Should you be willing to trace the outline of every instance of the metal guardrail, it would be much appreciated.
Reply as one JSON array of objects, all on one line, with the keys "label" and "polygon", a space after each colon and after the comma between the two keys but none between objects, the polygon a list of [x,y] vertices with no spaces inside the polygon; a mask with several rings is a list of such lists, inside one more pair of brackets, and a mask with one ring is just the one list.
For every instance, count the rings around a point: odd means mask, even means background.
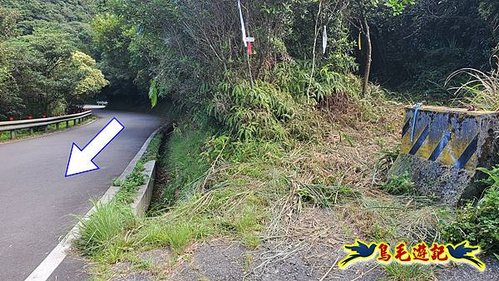
[{"label": "metal guardrail", "polygon": [[59,129],[59,125],[64,122],[66,122],[66,127],[69,127],[69,122],[73,120],[73,125],[79,124],[85,119],[93,115],[91,110],[80,113],[62,116],[52,117],[46,118],[32,119],[13,121],[8,121],[0,122],[0,132],[10,131],[12,140],[16,137],[16,130],[29,129],[33,133],[33,128],[45,127],[46,132],[48,130],[48,126],[55,124],[57,129]]}]

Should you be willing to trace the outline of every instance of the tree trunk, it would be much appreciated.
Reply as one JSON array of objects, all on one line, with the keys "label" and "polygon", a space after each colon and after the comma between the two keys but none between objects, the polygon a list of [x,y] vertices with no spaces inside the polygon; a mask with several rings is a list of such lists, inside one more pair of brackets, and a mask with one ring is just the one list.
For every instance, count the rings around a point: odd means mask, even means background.
[{"label": "tree trunk", "polygon": [[370,28],[367,20],[364,16],[364,23],[363,23],[365,31],[366,43],[366,55],[365,66],[363,82],[362,90],[362,94],[365,96],[367,93],[368,89],[368,85],[370,76],[372,59],[372,43],[371,41]]}]

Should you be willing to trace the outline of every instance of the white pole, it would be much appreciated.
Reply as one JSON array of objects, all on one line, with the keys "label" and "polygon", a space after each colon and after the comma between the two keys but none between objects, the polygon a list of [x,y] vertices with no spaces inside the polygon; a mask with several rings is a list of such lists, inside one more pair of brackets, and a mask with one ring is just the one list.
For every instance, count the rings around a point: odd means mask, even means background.
[{"label": "white pole", "polygon": [[327,46],[327,41],[328,39],[326,26],[324,26],[323,33],[323,56],[326,52]]},{"label": "white pole", "polygon": [[240,0],[238,0],[238,6],[240,17],[241,24],[242,36],[243,42],[245,47],[247,47],[247,43],[246,36],[247,38],[246,32],[245,25],[244,21],[243,16],[241,5],[241,4]]}]

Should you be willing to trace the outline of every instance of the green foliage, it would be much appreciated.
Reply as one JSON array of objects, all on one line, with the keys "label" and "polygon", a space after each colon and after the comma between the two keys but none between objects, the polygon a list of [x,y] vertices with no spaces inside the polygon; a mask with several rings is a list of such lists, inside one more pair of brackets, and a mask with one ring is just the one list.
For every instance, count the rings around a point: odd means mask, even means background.
[{"label": "green foliage", "polygon": [[381,186],[381,189],[391,194],[398,195],[408,194],[413,192],[414,188],[414,183],[409,173],[407,172],[401,175],[395,175],[390,178],[389,178],[387,182]]},{"label": "green foliage", "polygon": [[451,90],[454,90],[454,94],[458,96],[464,96],[463,103],[470,105],[478,109],[493,111],[499,110],[499,64],[497,68],[488,73],[476,69],[468,68],[460,69],[452,73],[447,79],[446,84],[449,84],[450,82],[458,77],[465,75],[469,78],[459,86],[451,87]]},{"label": "green foliage", "polygon": [[496,166],[491,169],[491,170],[483,168],[478,168],[479,171],[485,173],[488,177],[482,181],[489,186],[495,187],[499,187],[499,166]]},{"label": "green foliage", "polygon": [[165,201],[170,203],[178,199],[184,199],[193,194],[202,182],[203,176],[208,168],[208,164],[201,155],[201,152],[205,143],[210,136],[210,132],[200,129],[184,130],[180,128],[176,128],[170,137],[169,141],[164,145],[167,146],[165,156],[160,160],[160,164],[164,166],[168,170],[170,180],[165,187]]},{"label": "green foliage", "polygon": [[386,0],[386,1],[385,5],[389,7],[393,10],[393,14],[396,15],[400,15],[408,5],[413,5],[415,2],[415,0]]},{"label": "green foliage", "polygon": [[252,84],[245,80],[238,80],[230,83],[231,79],[218,83],[214,90],[213,98],[208,106],[208,113],[232,135],[241,140],[250,140],[254,139],[273,140],[306,139],[313,135],[309,122],[310,112],[314,106],[327,103],[337,107],[342,111],[348,106],[358,108],[367,115],[374,114],[372,104],[374,99],[360,97],[360,79],[353,75],[343,74],[333,70],[334,66],[330,64],[325,65],[310,79],[309,67],[308,63],[294,62],[278,64],[271,73],[272,78],[269,82],[257,80]]},{"label": "green foliage", "polygon": [[492,24],[488,24],[480,14],[479,2],[490,2],[482,5],[488,8],[494,6],[496,1],[462,0],[419,0],[413,5],[409,5],[400,16],[388,18],[382,15],[378,15],[373,19],[377,26],[373,33],[375,47],[373,55],[373,75],[383,84],[398,90],[409,91],[413,95],[404,95],[410,99],[425,100],[429,102],[438,101],[448,104],[452,97],[443,85],[449,74],[458,69],[469,67],[480,69],[488,69],[491,51],[499,41],[494,38]]},{"label": "green foliage", "polygon": [[133,188],[135,188],[143,184],[145,181],[143,174],[142,175],[143,169],[143,165],[140,161],[133,171],[133,172],[128,175],[124,181],[120,185],[123,189],[127,191]]},{"label": "green foliage", "polygon": [[421,281],[426,280],[433,280],[435,277],[432,268],[424,265],[412,264],[414,265],[404,265],[396,263],[392,263],[383,267],[388,276],[389,280],[400,281],[412,281],[417,280]]},{"label": "green foliage", "polygon": [[[349,87],[353,79],[347,75],[357,69],[353,52],[354,40],[349,39],[348,4],[339,0],[326,3],[320,18],[321,23],[328,26],[330,50],[318,64],[320,69],[310,83],[310,70],[312,66],[308,60],[313,52],[312,48],[317,1],[307,0],[290,2],[283,5],[279,2],[249,2],[244,5],[251,16],[251,36],[258,38],[255,53],[250,59],[251,78],[241,50],[240,33],[237,15],[225,11],[234,11],[234,3],[226,0],[216,0],[202,5],[197,1],[169,2],[165,3],[134,1],[126,4],[122,1],[114,1],[109,8],[94,20],[95,40],[102,53],[104,72],[111,74],[111,84],[129,85],[131,80],[138,87],[148,91],[154,104],[157,98],[167,97],[184,108],[197,111],[208,107],[209,114],[240,138],[253,138],[259,136],[282,139],[287,136],[282,124],[293,118],[293,103],[305,101],[292,101],[290,94],[295,98],[303,97],[312,87],[312,92],[308,98],[319,100],[335,91],[342,91],[341,86]],[[280,75],[279,89],[274,84],[276,72]],[[154,21],[147,14],[156,14]],[[286,73],[286,69],[292,69],[293,73]],[[121,73],[120,77],[112,73]],[[222,116],[227,113],[228,119]]]},{"label": "green foliage", "polygon": [[44,30],[40,30],[31,35],[27,35],[7,40],[1,45],[6,50],[4,54],[4,79],[0,90],[15,100],[19,100],[24,107],[17,107],[15,112],[7,106],[6,108],[0,108],[0,112],[10,112],[18,118],[25,118],[29,113],[34,117],[40,117],[44,115],[54,115],[68,112],[73,107],[81,103],[87,97],[97,92],[108,84],[102,74],[96,67],[95,61],[87,55],[76,50],[72,41],[66,34]]},{"label": "green foliage", "polygon": [[497,1],[493,0],[480,0],[479,2],[480,4],[479,9],[480,13],[492,29],[497,40],[497,36],[499,36],[499,4]]},{"label": "green foliage", "polygon": [[85,53],[90,52],[89,43],[89,25],[82,22],[89,19],[92,13],[93,4],[82,1],[18,1],[3,0],[0,15],[0,118],[4,119],[11,115],[17,119],[25,118],[29,115],[35,118],[50,115],[58,115],[75,111],[90,96],[100,91],[108,83],[98,68],[95,60]]},{"label": "green foliage", "polygon": [[101,61],[100,63],[100,67],[111,82],[111,86],[117,86],[114,84],[124,83],[125,87],[129,85],[123,81],[134,80],[133,67],[130,63],[131,55],[129,49],[130,43],[133,37],[133,28],[129,26],[126,26],[123,19],[113,14],[108,13],[104,13],[96,16],[93,20],[91,24],[94,31],[93,36],[93,44],[100,52]]},{"label": "green foliage", "polygon": [[125,239],[124,234],[127,229],[131,229],[136,223],[136,220],[128,206],[124,206],[116,201],[111,201],[110,203],[102,205],[100,204],[94,204],[95,211],[88,220],[81,220],[81,226],[80,230],[81,236],[76,243],[77,248],[84,254],[88,256],[97,256],[110,249],[117,243],[122,243]]},{"label": "green foliage", "polygon": [[372,183],[382,182],[387,183],[388,181],[387,176],[388,178],[389,171],[400,153],[400,151],[397,147],[397,149],[391,150],[387,150],[385,149],[381,151],[381,154],[375,166],[375,170],[373,178],[374,182]]},{"label": "green foliage", "polygon": [[470,202],[460,209],[456,210],[456,215],[454,220],[443,225],[443,235],[448,241],[458,243],[467,240],[474,244],[479,244],[484,249],[497,254],[499,251],[499,232],[496,230],[499,229],[499,217],[497,213],[499,210],[499,167],[496,167],[491,170],[482,169],[480,170],[490,176],[484,182],[489,186],[480,200],[474,205]]},{"label": "green foliage", "polygon": [[96,62],[93,58],[86,54],[79,51],[76,51],[72,53],[70,61],[70,67],[63,70],[66,71],[70,71],[79,73],[80,79],[76,84],[75,88],[71,94],[77,97],[84,95],[93,94],[98,92],[104,87],[108,85],[108,81],[104,77],[102,73],[97,67]]},{"label": "green foliage", "polygon": [[233,85],[223,82],[218,85],[213,101],[209,109],[209,113],[216,118],[219,122],[223,124],[239,138],[244,139],[253,139],[257,138],[270,139],[286,139],[287,133],[282,123],[293,117],[296,104],[289,93],[281,91],[272,84],[257,80],[252,88],[248,81],[243,81],[240,83]]},{"label": "green foliage", "polygon": [[147,224],[147,228],[141,231],[138,235],[143,238],[142,242],[149,245],[160,246],[170,246],[172,250],[176,253],[180,253],[186,245],[194,239],[201,229],[206,226],[195,225],[192,223],[179,223],[174,225],[168,224]]},{"label": "green foliage", "polygon": [[[112,263],[117,262],[133,245],[134,241],[128,240],[128,231],[134,229],[140,225],[140,221],[134,215],[130,206],[133,201],[138,187],[145,183],[144,170],[144,162],[156,159],[163,136],[159,134],[154,137],[142,158],[137,163],[132,172],[121,182],[114,180],[113,185],[121,187],[114,198],[106,204],[94,203],[95,210],[87,220],[81,219],[81,236],[76,243],[77,248],[85,255],[93,258],[99,260]],[[172,233],[172,244],[179,245],[181,244],[180,240],[185,239],[182,232],[175,236]]]},{"label": "green foliage", "polygon": [[46,29],[67,34],[74,39],[75,46],[82,51],[87,53],[91,51],[90,40],[92,32],[88,23],[96,11],[95,0],[74,1],[52,0],[53,1],[35,0],[18,1],[14,0],[2,0],[0,5],[16,16],[10,18],[10,34],[16,36],[29,35],[41,29]]},{"label": "green foliage", "polygon": [[18,19],[20,15],[17,11],[9,9],[7,9],[4,7],[0,7],[0,42],[4,40],[8,39],[16,35],[17,34],[16,25]]},{"label": "green foliage", "polygon": [[157,105],[158,97],[159,94],[157,93],[159,92],[156,84],[155,80],[151,80],[151,83],[149,91],[149,100],[150,98],[152,108],[153,108]]},{"label": "green foliage", "polygon": [[160,131],[154,136],[149,145],[141,160],[142,162],[146,163],[152,160],[154,160],[158,161],[158,157],[163,141],[164,136],[162,131]]},{"label": "green foliage", "polygon": [[342,185],[330,186],[326,186],[322,184],[298,184],[297,190],[297,194],[302,202],[302,203],[306,203],[323,208],[327,208],[331,207],[336,204],[338,199],[343,200],[346,198],[352,197],[357,194],[351,187]]},{"label": "green foliage", "polygon": [[[343,73],[341,67],[337,67],[333,64],[324,64],[310,80],[310,72],[311,64],[308,62],[293,62],[283,63],[277,65],[273,72],[273,78],[272,82],[287,92],[292,94],[294,98],[299,101],[305,98],[312,99],[316,103],[336,94],[344,94],[352,97],[360,95],[360,87],[358,78],[352,75]],[[309,86],[310,85],[309,97],[305,97]]]}]

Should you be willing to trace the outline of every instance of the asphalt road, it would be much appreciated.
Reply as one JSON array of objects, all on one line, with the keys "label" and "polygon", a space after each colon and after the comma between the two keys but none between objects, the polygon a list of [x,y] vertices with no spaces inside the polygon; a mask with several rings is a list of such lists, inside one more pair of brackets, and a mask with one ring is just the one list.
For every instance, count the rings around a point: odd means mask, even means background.
[{"label": "asphalt road", "polygon": [[[0,280],[16,281],[25,279],[42,261],[75,224],[77,220],[75,216],[83,216],[91,207],[90,199],[101,197],[111,184],[113,179],[121,174],[149,136],[160,124],[160,118],[146,114],[102,111],[97,110],[93,112],[99,117],[94,123],[38,138],[0,145]],[[116,117],[127,127],[95,160],[101,170],[69,178],[64,177],[66,167],[72,143],[84,146],[112,117]]]}]

